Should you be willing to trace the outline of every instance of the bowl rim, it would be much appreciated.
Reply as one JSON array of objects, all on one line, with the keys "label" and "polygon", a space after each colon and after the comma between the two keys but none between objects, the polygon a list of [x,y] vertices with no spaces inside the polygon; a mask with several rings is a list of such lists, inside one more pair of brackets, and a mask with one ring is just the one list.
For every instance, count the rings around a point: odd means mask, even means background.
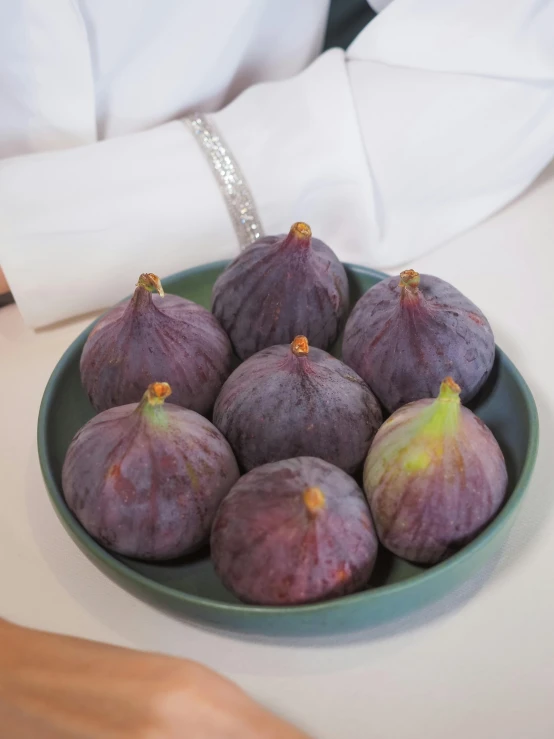
[{"label": "bowl rim", "polygon": [[[88,325],[66,349],[57,363],[45,387],[40,405],[37,428],[38,455],[43,478],[54,509],[70,533],[81,542],[92,555],[121,578],[133,581],[136,585],[172,600],[216,611],[256,617],[262,616],[309,615],[330,611],[348,604],[365,604],[369,608],[375,601],[431,583],[473,556],[486,546],[512,515],[521,501],[533,471],[538,450],[539,430],[539,419],[535,400],[526,382],[510,358],[496,344],[496,352],[520,384],[529,425],[529,440],[522,471],[511,495],[499,513],[483,531],[471,542],[449,558],[405,580],[364,590],[335,599],[300,605],[276,606],[264,606],[241,603],[228,603],[188,593],[160,583],[142,574],[123,562],[93,539],[72,514],[65,501],[62,490],[58,487],[49,464],[49,446],[47,429],[54,388],[59,382],[74,353],[85,340],[101,316]],[[182,279],[207,270],[221,268],[228,264],[229,259],[203,264],[174,274],[163,280],[164,284],[170,285]],[[382,280],[391,276],[365,266],[348,263],[343,263],[347,272],[362,273]]]}]

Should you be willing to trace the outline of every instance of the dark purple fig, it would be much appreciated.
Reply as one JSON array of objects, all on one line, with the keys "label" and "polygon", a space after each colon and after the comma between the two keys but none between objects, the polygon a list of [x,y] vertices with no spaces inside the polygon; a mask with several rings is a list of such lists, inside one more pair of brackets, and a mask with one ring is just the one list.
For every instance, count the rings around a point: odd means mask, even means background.
[{"label": "dark purple fig", "polygon": [[173,390],[172,402],[205,415],[209,415],[221,386],[231,371],[232,349],[228,338],[215,317],[200,305],[175,295],[165,295],[158,278],[152,274],[142,274],[132,298],[114,307],[99,321],[91,332],[83,349],[80,366],[82,383],[94,408],[99,411],[112,407],[140,401],[148,385],[160,378],[170,383]]},{"label": "dark purple fig", "polygon": [[247,360],[235,370],[224,385],[214,407],[214,423],[228,439],[241,465],[248,470],[269,462],[301,456],[318,456],[352,474],[360,467],[382,418],[379,404],[367,386],[354,371],[338,360],[320,349],[309,348],[307,338],[298,335],[290,345],[278,345],[262,351]]},{"label": "dark purple fig", "polygon": [[234,486],[219,508],[211,533],[211,555],[215,570],[227,588],[243,601],[263,605],[301,604],[343,596],[365,587],[373,570],[378,548],[377,539],[369,511],[362,492],[354,480],[335,466],[314,457],[299,457],[262,466],[243,476]]},{"label": "dark purple fig", "polygon": [[444,380],[437,399],[423,399],[409,404],[396,411],[382,426],[375,438],[364,466],[364,487],[379,537],[385,547],[400,557],[418,563],[433,564],[451,555],[477,536],[496,514],[504,501],[507,487],[507,474],[505,462],[499,446],[489,428],[469,410],[460,404],[460,387],[449,377]]},{"label": "dark purple fig", "polygon": [[192,551],[206,543],[218,505],[239,477],[238,468],[230,447],[219,431],[205,418],[194,412],[172,404],[163,404],[172,391],[167,383],[152,383],[140,403],[116,407],[103,412],[87,423],[75,436],[65,458],[62,475],[62,486],[68,506],[86,530],[104,546],[120,554],[141,559],[160,560],[175,558]]},{"label": "dark purple fig", "polygon": [[361,297],[354,308],[346,325],[342,348],[344,361],[364,379],[390,412],[411,401],[436,396],[443,378],[450,374],[463,388],[461,399],[465,403],[471,399],[483,385],[493,366],[495,351],[494,337],[489,323],[481,311],[452,285],[434,276],[420,275],[413,270],[406,270],[398,277],[392,277],[379,282]]},{"label": "dark purple fig", "polygon": [[295,222],[288,235],[270,236],[261,239],[241,253],[225,270],[216,281],[212,294],[212,310],[228,334],[238,356],[244,359],[265,348],[289,342],[291,337],[300,334],[308,335],[313,346],[327,349],[337,337],[348,308],[348,281],[344,268],[332,250],[320,240],[313,238],[309,225]]}]

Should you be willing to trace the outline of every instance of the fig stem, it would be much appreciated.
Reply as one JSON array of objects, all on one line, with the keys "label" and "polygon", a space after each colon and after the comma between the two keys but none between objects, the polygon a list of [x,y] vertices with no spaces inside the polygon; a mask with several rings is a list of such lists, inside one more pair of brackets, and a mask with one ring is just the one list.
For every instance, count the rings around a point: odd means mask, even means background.
[{"label": "fig stem", "polygon": [[170,385],[166,382],[154,382],[149,385],[135,411],[143,416],[147,417],[150,422],[159,427],[165,427],[167,424],[167,415],[163,409],[164,402],[172,393]]},{"label": "fig stem", "polygon": [[401,272],[400,277],[400,286],[405,289],[409,290],[411,292],[416,292],[419,286],[420,281],[420,277],[419,273],[412,269],[408,269]]},{"label": "fig stem", "polygon": [[306,223],[298,222],[292,225],[288,234],[282,243],[282,247],[290,246],[293,248],[308,248],[311,244],[311,239],[312,233],[310,228]]},{"label": "fig stem", "polygon": [[427,435],[433,437],[438,438],[455,434],[459,426],[460,410],[461,406],[460,395],[461,389],[455,382],[452,377],[447,377],[442,382],[438,396],[428,408],[425,413],[422,430]]},{"label": "fig stem", "polygon": [[303,491],[303,500],[305,505],[309,512],[313,515],[317,514],[321,510],[325,508],[326,502],[325,496],[321,489],[317,487],[310,487]]},{"label": "fig stem", "polygon": [[144,273],[140,275],[140,276],[136,284],[138,288],[139,287],[145,288],[147,290],[151,293],[155,291],[161,296],[159,297],[164,297],[165,293],[161,284],[161,282],[158,276],[152,273]]},{"label": "fig stem", "polygon": [[304,336],[300,335],[295,337],[290,346],[292,352],[295,356],[300,357],[307,356],[309,353],[309,344],[307,338]]},{"label": "fig stem", "polygon": [[310,239],[312,235],[312,231],[309,225],[303,222],[297,222],[292,225],[290,230],[290,234],[294,234],[297,238],[306,239]]},{"label": "fig stem", "polygon": [[172,390],[170,386],[167,382],[154,382],[149,385],[144,395],[144,398],[149,405],[162,405],[166,398],[172,394]]},{"label": "fig stem", "polygon": [[437,400],[441,402],[460,402],[459,398],[461,391],[460,387],[451,376],[447,376],[442,382]]}]

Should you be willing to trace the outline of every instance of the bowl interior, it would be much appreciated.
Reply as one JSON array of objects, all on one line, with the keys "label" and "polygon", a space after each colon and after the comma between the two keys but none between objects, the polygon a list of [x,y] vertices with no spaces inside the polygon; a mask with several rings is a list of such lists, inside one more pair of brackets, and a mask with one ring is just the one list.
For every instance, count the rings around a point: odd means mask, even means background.
[{"label": "bowl interior", "polygon": [[[39,424],[39,450],[43,470],[55,508],[82,547],[90,549],[98,547],[73,517],[65,503],[61,488],[61,473],[65,453],[75,432],[95,414],[80,384],[79,365],[80,355],[90,327],[67,350],[54,372],[44,395]],[[505,506],[510,505],[516,488],[521,495],[521,476],[529,473],[536,446],[536,412],[532,398],[523,380],[508,358],[498,348],[493,374],[470,407],[491,428],[505,454],[509,475],[509,494]],[[210,563],[208,550],[204,550],[193,556],[170,562],[155,564],[140,562],[106,552],[103,556],[105,562],[118,560],[127,570],[139,573],[151,581],[168,587],[179,593],[202,597],[216,604],[239,603],[219,582]],[[226,263],[217,263],[181,273],[164,281],[164,290],[195,301],[209,309],[211,288]],[[418,577],[425,569],[402,561],[381,550],[370,586],[377,588]],[[361,267],[346,265],[350,282],[352,299],[351,303],[386,275]],[[340,356],[340,339],[332,352]]]}]

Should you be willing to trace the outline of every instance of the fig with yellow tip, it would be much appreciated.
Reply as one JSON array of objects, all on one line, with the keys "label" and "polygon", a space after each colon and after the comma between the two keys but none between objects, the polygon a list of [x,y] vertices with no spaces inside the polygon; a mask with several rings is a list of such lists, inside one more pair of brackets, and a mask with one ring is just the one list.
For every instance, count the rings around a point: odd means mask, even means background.
[{"label": "fig with yellow tip", "polygon": [[380,540],[385,547],[401,558],[424,564],[433,564],[446,558],[476,537],[498,512],[505,498],[507,486],[507,470],[502,452],[492,433],[484,423],[460,402],[460,387],[449,377],[443,381],[437,398],[417,400],[400,408],[384,423],[376,435],[364,466],[364,488]]},{"label": "fig with yellow tip", "polygon": [[175,295],[165,294],[158,276],[145,272],[140,276],[132,298],[116,306],[100,319],[89,335],[82,352],[80,367],[82,384],[95,410],[100,411],[116,406],[140,401],[148,385],[157,380],[166,380],[173,388],[172,402],[205,415],[210,413],[220,388],[231,371],[232,351],[230,341],[214,316],[205,308],[191,301]]},{"label": "fig with yellow tip", "polygon": [[431,275],[420,274],[413,270],[404,270],[399,277],[387,278],[376,284],[362,296],[356,304],[346,324],[342,348],[344,361],[358,373],[390,412],[411,401],[437,396],[442,379],[449,374],[462,386],[461,402],[466,403],[478,392],[491,372],[495,356],[494,336],[488,321],[479,308],[448,282]]},{"label": "fig with yellow tip", "polygon": [[378,543],[368,507],[362,492],[354,480],[338,468],[320,459],[309,457],[299,457],[258,467],[241,478],[222,502],[215,519],[211,536],[211,555],[215,569],[225,586],[244,602],[265,605],[301,604],[334,598],[358,591],[367,585],[376,559]]},{"label": "fig with yellow tip", "polygon": [[297,336],[290,345],[278,345],[262,351],[251,357],[235,370],[224,385],[214,407],[213,421],[229,441],[242,467],[249,470],[266,463],[299,456],[320,457],[352,474],[360,469],[376,431],[382,421],[381,409],[370,389],[353,370],[323,350],[311,348],[306,336]]},{"label": "fig with yellow tip", "polygon": [[141,559],[156,560],[172,559],[188,553],[206,543],[218,505],[239,476],[238,467],[228,443],[221,434],[208,420],[196,413],[165,401],[171,394],[169,383],[157,382],[150,385],[140,403],[111,408],[94,417],[76,435],[70,445],[63,465],[62,484],[65,499],[72,512],[89,534],[107,548],[124,555]]},{"label": "fig with yellow tip", "polygon": [[242,360],[267,347],[290,342],[292,337],[300,334],[307,335],[314,347],[328,349],[337,337],[348,308],[348,280],[344,268],[330,247],[320,240],[312,237],[311,229],[306,223],[294,223],[288,234],[261,238],[241,253],[225,270],[216,281],[212,294],[212,311],[228,334],[238,355]]}]

